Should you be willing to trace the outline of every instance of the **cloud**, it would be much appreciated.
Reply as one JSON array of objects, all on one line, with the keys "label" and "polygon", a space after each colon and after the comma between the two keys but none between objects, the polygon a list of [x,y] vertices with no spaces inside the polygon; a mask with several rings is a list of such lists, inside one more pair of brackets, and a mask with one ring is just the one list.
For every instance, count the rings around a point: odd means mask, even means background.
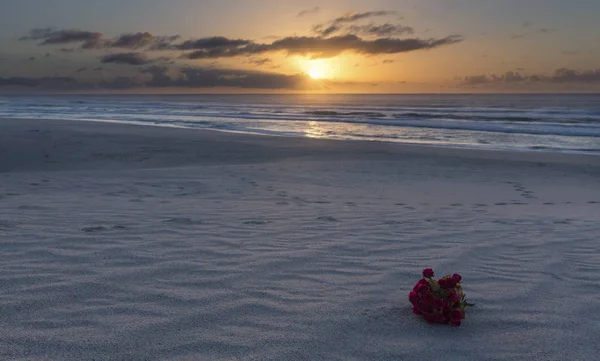
[{"label": "cloud", "polygon": [[297,17],[301,17],[318,14],[321,10],[321,8],[317,6],[317,7],[312,8],[303,10],[298,13],[297,16]]},{"label": "cloud", "polygon": [[46,28],[44,29],[35,29],[31,30],[28,36],[21,37],[19,40],[23,41],[32,40],[41,40],[40,45],[50,45],[74,43],[83,43],[82,48],[87,49],[99,46],[103,35],[102,33],[76,30],[59,30],[51,28]]},{"label": "cloud", "polygon": [[152,60],[147,59],[146,56],[140,53],[116,53],[114,54],[110,54],[105,56],[101,58],[101,63],[110,63],[132,65],[144,65],[152,62]]},{"label": "cloud", "polygon": [[353,13],[348,13],[344,15],[333,20],[333,23],[336,24],[356,22],[356,21],[363,20],[368,18],[385,16],[394,15],[397,13],[396,12],[390,11],[369,11],[371,12]]},{"label": "cloud", "polygon": [[336,36],[328,38],[304,36],[300,37],[288,37],[275,41],[270,44],[263,44],[248,42],[241,46],[231,46],[213,47],[196,51],[185,55],[189,59],[205,59],[255,55],[270,52],[285,52],[289,55],[303,55],[315,58],[325,58],[335,56],[347,51],[367,55],[392,54],[435,48],[440,46],[452,44],[462,41],[462,37],[454,35],[439,39],[406,39],[384,38],[372,40],[365,40],[355,35]]},{"label": "cloud", "polygon": [[230,39],[225,37],[219,36],[214,37],[202,38],[199,39],[183,41],[183,43],[175,45],[171,45],[171,49],[190,50],[203,49],[201,50],[220,49],[235,48],[252,44],[252,41],[248,40],[240,39]]},{"label": "cloud", "polygon": [[137,32],[139,33],[127,34],[123,34],[120,36],[110,44],[111,47],[137,49],[146,46],[150,44],[154,41],[154,36],[148,32]]},{"label": "cloud", "polygon": [[14,87],[37,88],[58,90],[68,88],[77,87],[79,83],[74,78],[68,77],[44,77],[38,78],[16,77],[11,77],[7,78],[0,78],[0,87]]},{"label": "cloud", "polygon": [[386,24],[378,25],[371,24],[365,25],[353,25],[348,27],[347,31],[353,34],[360,34],[370,36],[385,37],[397,35],[411,35],[415,33],[415,31],[412,27],[400,25],[385,23]]},{"label": "cloud", "polygon": [[[318,24],[312,27],[312,31],[322,36],[328,36],[341,31],[344,30],[344,25],[375,17],[387,16],[396,14],[395,12],[387,11],[369,11],[371,12],[353,13],[348,13],[341,16],[333,20],[327,24]],[[359,32],[363,32],[364,29],[360,31],[345,31],[348,33],[353,33],[358,34]],[[386,24],[383,26],[388,26],[391,24]],[[388,34],[383,36],[388,36],[392,34]],[[384,31],[381,28],[380,31]],[[376,33],[372,35],[376,35]]]},{"label": "cloud", "polygon": [[259,59],[250,59],[248,62],[254,65],[261,66],[272,62],[271,59],[267,58],[263,58]]},{"label": "cloud", "polygon": [[386,59],[388,60],[384,60],[383,63],[383,64],[390,63],[394,63],[394,60],[392,60]]},{"label": "cloud", "polygon": [[142,78],[134,76],[120,76],[107,81],[99,80],[86,82],[70,77],[55,77],[33,78],[20,77],[0,78],[0,87],[23,88],[31,88],[57,91],[107,89],[162,88],[166,87],[189,88],[203,88],[222,87],[256,89],[284,89],[288,90],[315,89],[319,88],[321,84],[311,79],[306,74],[297,74],[289,75],[272,72],[206,67],[189,67],[178,69],[169,68],[162,66],[150,66],[138,70]]},{"label": "cloud", "polygon": [[[328,26],[318,25],[312,29],[320,35],[314,36],[289,36],[275,40],[271,43],[264,43],[248,39],[217,36],[179,41],[180,36],[156,36],[148,32],[126,33],[112,39],[105,39],[102,33],[77,30],[35,29],[20,40],[41,40],[40,45],[81,43],[80,47],[65,47],[58,50],[65,53],[88,49],[133,49],[139,52],[109,54],[101,58],[101,62],[134,65],[144,65],[157,60],[149,60],[140,52],[159,51],[181,51],[181,58],[194,59],[214,59],[261,55],[271,52],[281,52],[290,55],[302,55],[314,58],[323,58],[332,57],[345,52],[368,55],[393,54],[417,50],[423,50],[456,43],[462,41],[462,36],[452,35],[440,39],[396,38],[392,36],[414,34],[414,29],[408,26],[385,23],[380,25],[372,24],[353,24],[358,21],[395,14],[389,11],[371,11],[359,13],[347,13],[333,20]],[[342,31],[346,34],[330,36]]]},{"label": "cloud", "polygon": [[544,33],[549,33],[558,31],[558,29],[554,28],[543,28],[539,29],[539,32]]},{"label": "cloud", "polygon": [[144,84],[147,86],[154,87],[182,87],[195,88],[218,87],[250,88],[257,89],[305,89],[311,87],[311,79],[304,74],[289,75],[270,72],[205,67],[201,68],[188,67],[180,69],[179,74],[173,77],[168,75],[169,69],[165,67],[152,66],[152,67],[142,69],[140,72],[151,75],[151,80]]},{"label": "cloud", "polygon": [[517,72],[510,71],[500,75],[493,74],[491,75],[476,75],[463,77],[458,79],[461,84],[474,86],[485,84],[504,84],[527,83],[593,83],[600,82],[600,69],[580,71],[566,68],[561,68],[556,70],[552,75],[535,75],[537,74],[528,75]]}]

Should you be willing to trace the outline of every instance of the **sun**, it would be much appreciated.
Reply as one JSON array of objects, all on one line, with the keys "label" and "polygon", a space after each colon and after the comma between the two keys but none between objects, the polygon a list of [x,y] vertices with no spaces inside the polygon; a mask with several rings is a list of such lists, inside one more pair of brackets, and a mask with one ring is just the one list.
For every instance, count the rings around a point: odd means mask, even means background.
[{"label": "sun", "polygon": [[333,69],[330,62],[326,60],[320,59],[322,60],[309,60],[305,62],[302,66],[306,74],[313,79],[321,79],[332,78],[334,75]]},{"label": "sun", "polygon": [[325,73],[322,69],[314,68],[316,69],[311,69],[308,71],[308,75],[312,78],[315,79],[319,79],[324,78]]}]

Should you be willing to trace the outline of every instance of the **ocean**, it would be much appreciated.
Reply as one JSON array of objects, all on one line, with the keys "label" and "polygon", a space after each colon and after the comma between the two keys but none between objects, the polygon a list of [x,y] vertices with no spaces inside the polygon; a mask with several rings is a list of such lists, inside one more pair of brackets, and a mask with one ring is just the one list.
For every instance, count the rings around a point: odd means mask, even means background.
[{"label": "ocean", "polygon": [[0,118],[23,118],[66,119],[85,121],[96,121],[228,131],[284,136],[408,143],[434,146],[543,151],[600,153],[600,94],[538,95],[467,95],[429,95],[326,95],[322,94],[300,95],[262,95],[57,95],[49,96],[0,95]]}]

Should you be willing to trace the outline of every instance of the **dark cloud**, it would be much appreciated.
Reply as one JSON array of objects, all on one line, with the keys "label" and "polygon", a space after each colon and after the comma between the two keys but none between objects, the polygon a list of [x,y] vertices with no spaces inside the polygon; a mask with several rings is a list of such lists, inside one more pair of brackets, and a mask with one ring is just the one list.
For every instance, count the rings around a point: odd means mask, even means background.
[{"label": "dark cloud", "polygon": [[47,28],[43,29],[35,29],[31,30],[28,36],[21,37],[19,40],[23,41],[32,40],[41,40],[40,45],[50,45],[74,43],[82,43],[82,48],[87,49],[97,47],[100,45],[103,34],[102,33],[76,30],[59,30],[51,28]]},{"label": "dark cloud", "polygon": [[539,29],[539,32],[544,33],[549,33],[558,31],[558,29],[554,28],[543,28]]},{"label": "dark cloud", "polygon": [[180,38],[180,35],[166,36],[156,36],[148,32],[140,32],[136,33],[123,34],[116,38],[106,42],[105,46],[112,48],[121,48],[136,49],[147,48],[150,50],[157,50],[168,49],[174,42]]},{"label": "dark cloud", "polygon": [[30,57],[29,56],[28,61],[35,61],[36,59],[36,57]]},{"label": "dark cloud", "polygon": [[152,87],[184,87],[195,88],[218,87],[252,88],[255,89],[305,89],[310,87],[311,81],[309,77],[304,74],[288,75],[276,73],[233,69],[211,68],[186,68],[180,69],[179,75],[172,77],[167,74],[168,70],[166,67],[159,67],[155,66],[147,68],[141,70],[141,73],[150,74],[152,78],[145,85]]},{"label": "dark cloud", "polygon": [[87,68],[85,67],[81,67],[83,68],[80,68],[76,70],[75,69],[75,73],[80,73],[87,70]]},{"label": "dark cloud", "polygon": [[64,53],[72,53],[76,51],[76,49],[72,48],[61,48],[56,51],[58,51]]},{"label": "dark cloud", "polygon": [[326,26],[323,24],[320,24],[313,26],[312,31],[322,36],[326,37],[343,29],[343,27],[339,25],[335,24],[329,25],[330,26]]},{"label": "dark cloud", "polygon": [[139,33],[127,34],[123,34],[120,36],[110,44],[111,47],[120,48],[125,48],[136,49],[150,45],[154,40],[154,36],[148,32],[137,32]]},{"label": "dark cloud", "polygon": [[0,87],[16,87],[35,88],[59,90],[61,89],[78,88],[80,87],[79,83],[76,79],[69,77],[58,77],[53,77],[32,78],[22,77],[18,77],[0,78]]},{"label": "dark cloud", "polygon": [[101,58],[101,63],[110,63],[132,65],[143,65],[148,64],[152,62],[152,60],[147,59],[146,56],[140,53],[117,53],[111,54],[105,56]]},{"label": "dark cloud", "polygon": [[346,30],[350,33],[354,34],[358,34],[370,36],[385,37],[397,35],[411,35],[415,33],[415,31],[412,27],[400,25],[385,23],[386,24],[378,25],[371,24],[365,25],[353,25],[349,26]]},{"label": "dark cloud", "polygon": [[303,17],[305,16],[318,14],[321,10],[321,8],[317,6],[318,7],[310,8],[312,9],[307,9],[300,11],[297,15],[297,17]]},{"label": "dark cloud", "polygon": [[534,83],[593,83],[600,82],[600,69],[581,71],[566,68],[556,69],[553,75],[527,75],[516,72],[510,71],[500,75],[477,75],[464,77],[459,79],[462,84],[469,85],[496,84]]},{"label": "dark cloud", "polygon": [[375,17],[387,16],[396,14],[396,12],[390,11],[369,11],[371,12],[353,13],[348,13],[344,15],[333,20],[333,24],[349,23],[354,22],[365,19]]},{"label": "dark cloud", "polygon": [[523,22],[522,25],[522,27],[527,28],[531,27],[532,23],[531,25],[531,22]]},{"label": "dark cloud", "polygon": [[600,82],[600,69],[582,71],[582,72],[573,69],[561,68],[562,69],[557,69],[551,79],[557,82],[583,82],[587,83],[592,82]]},{"label": "dark cloud", "polygon": [[581,53],[578,51],[570,51],[564,50],[566,51],[562,51],[561,54],[566,55],[577,55]]},{"label": "dark cloud", "polygon": [[231,39],[224,37],[218,37],[212,37],[204,38],[193,40],[189,40],[177,45],[172,45],[172,49],[185,50],[200,50],[223,49],[233,49],[238,47],[251,45],[253,41],[241,39]]},{"label": "dark cloud", "polygon": [[250,59],[248,62],[254,65],[261,66],[272,62],[271,59],[267,58],[262,58],[258,59]]},{"label": "dark cloud", "polygon": [[[348,13],[335,19],[327,24],[318,24],[312,27],[313,32],[326,37],[335,33],[342,31],[347,24],[352,23],[371,18],[392,15],[396,12],[384,11],[370,11],[372,12],[354,13]],[[350,30],[351,26],[346,29],[346,33],[350,33],[359,34],[369,30],[369,24],[363,28],[355,26],[354,31]],[[385,36],[393,35],[393,31],[389,29],[387,30],[391,32],[382,36]],[[389,24],[382,25],[385,27],[394,26]],[[371,35],[377,35],[378,31],[374,31]],[[385,32],[384,27],[378,30],[384,32]],[[375,27],[377,25],[370,25],[371,27]]]},{"label": "dark cloud", "polygon": [[510,36],[511,40],[516,40],[521,39],[527,36],[527,34],[514,34]]},{"label": "dark cloud", "polygon": [[439,39],[406,39],[384,38],[372,40],[365,40],[355,35],[345,35],[327,38],[321,37],[287,37],[276,41],[271,44],[246,43],[247,45],[232,47],[218,47],[197,51],[184,55],[190,59],[204,59],[253,55],[279,51],[285,52],[290,55],[304,55],[319,58],[333,57],[347,51],[368,55],[391,54],[434,48],[445,45],[453,44],[462,41],[462,37],[454,35]]},{"label": "dark cloud", "polygon": [[155,88],[173,87],[182,88],[202,88],[221,87],[259,89],[286,89],[290,90],[309,89],[316,89],[321,85],[304,74],[289,75],[272,72],[217,68],[208,67],[196,68],[191,67],[178,69],[155,65],[139,69],[140,77],[132,76],[123,76],[114,78],[110,80],[82,81],[69,77],[21,78],[0,78],[0,87],[27,88],[62,91],[74,90],[114,89]]}]

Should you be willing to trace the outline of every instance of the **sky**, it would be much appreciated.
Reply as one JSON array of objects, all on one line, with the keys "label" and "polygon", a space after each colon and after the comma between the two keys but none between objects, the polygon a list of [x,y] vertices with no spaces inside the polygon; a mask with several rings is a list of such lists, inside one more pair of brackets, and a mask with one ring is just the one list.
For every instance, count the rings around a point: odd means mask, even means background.
[{"label": "sky", "polygon": [[344,0],[252,0],[0,0],[0,92],[50,92],[205,93],[225,92],[421,93],[468,92],[600,92],[600,1],[594,0]]}]

